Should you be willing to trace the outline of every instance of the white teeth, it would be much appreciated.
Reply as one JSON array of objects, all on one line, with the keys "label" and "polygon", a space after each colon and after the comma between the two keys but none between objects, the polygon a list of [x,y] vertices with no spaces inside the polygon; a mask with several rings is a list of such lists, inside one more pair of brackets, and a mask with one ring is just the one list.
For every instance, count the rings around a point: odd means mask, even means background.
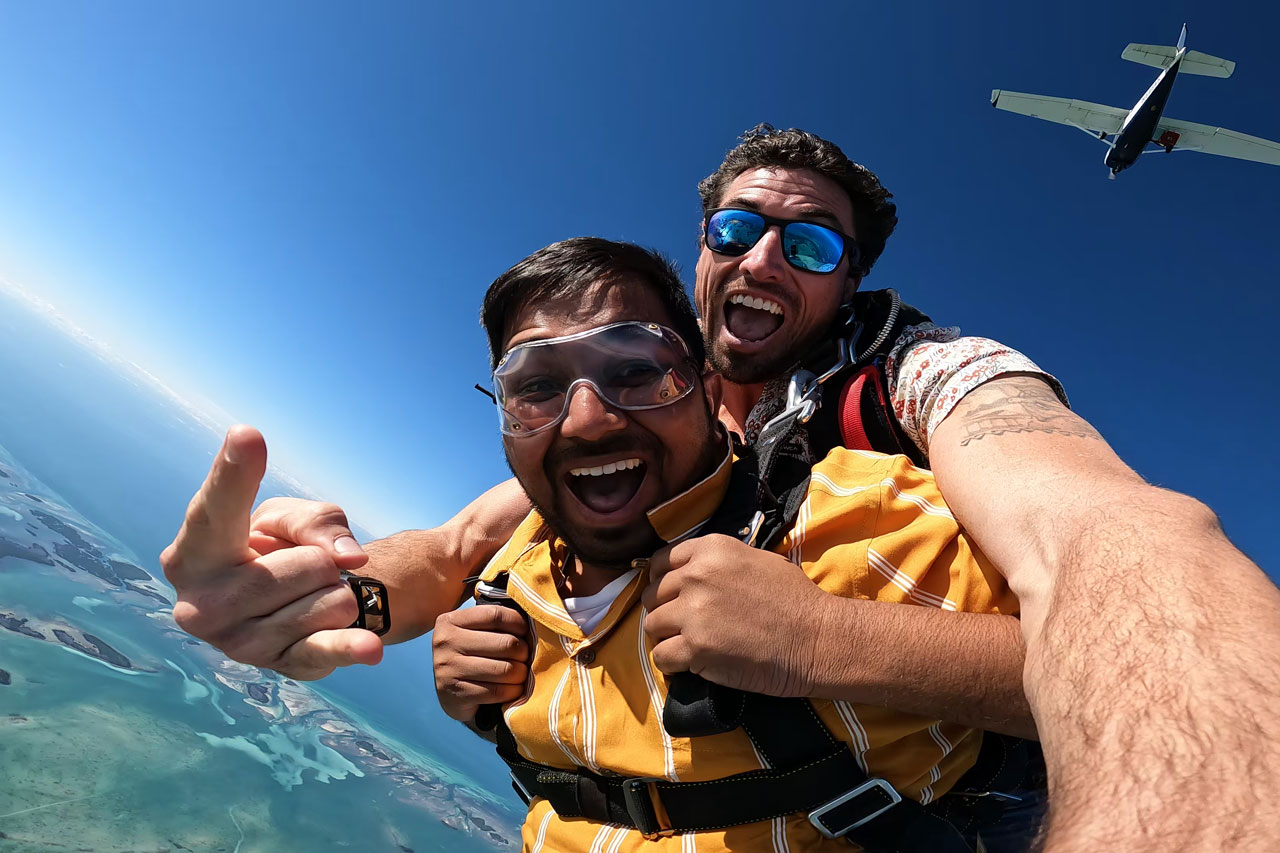
[{"label": "white teeth", "polygon": [[601,476],[615,473],[619,471],[628,470],[638,467],[642,462],[637,458],[631,458],[605,464],[601,466],[574,468],[569,471],[570,476]]},{"label": "white teeth", "polygon": [[782,309],[779,305],[772,301],[739,293],[731,296],[728,301],[732,304],[739,304],[759,310],[763,310],[776,315],[783,315]]}]

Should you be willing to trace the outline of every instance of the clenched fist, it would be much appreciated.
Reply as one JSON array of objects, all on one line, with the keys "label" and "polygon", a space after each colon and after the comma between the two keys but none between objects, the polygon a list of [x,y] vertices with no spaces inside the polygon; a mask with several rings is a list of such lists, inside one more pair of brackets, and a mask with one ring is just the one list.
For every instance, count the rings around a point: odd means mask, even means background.
[{"label": "clenched fist", "polygon": [[529,629],[524,616],[516,610],[502,606],[481,604],[477,606],[444,613],[436,621],[433,636],[434,671],[437,694],[443,710],[452,718],[471,723],[481,705],[501,704],[515,700],[524,694],[529,673],[530,646]]},{"label": "clenched fist", "polygon": [[648,611],[643,628],[655,644],[652,653],[655,664],[665,673],[690,671],[716,683],[743,690],[777,696],[810,696],[817,682],[815,654],[826,613],[834,598],[822,590],[796,565],[781,555],[751,547],[732,537],[714,534],[691,539],[657,552],[649,564],[651,582],[641,598]]}]

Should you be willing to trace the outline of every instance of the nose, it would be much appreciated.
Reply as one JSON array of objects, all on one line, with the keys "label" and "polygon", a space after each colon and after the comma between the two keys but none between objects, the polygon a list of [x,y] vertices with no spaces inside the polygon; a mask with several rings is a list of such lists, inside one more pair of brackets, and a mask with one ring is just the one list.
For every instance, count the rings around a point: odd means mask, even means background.
[{"label": "nose", "polygon": [[625,415],[602,398],[594,387],[582,381],[570,388],[568,406],[564,420],[559,427],[562,436],[578,438],[585,441],[599,440],[609,433],[625,428],[627,424]]},{"label": "nose", "polygon": [[780,226],[770,224],[757,242],[740,260],[739,269],[754,280],[764,282],[780,282],[786,274],[786,262],[783,255],[782,238],[782,230]]}]

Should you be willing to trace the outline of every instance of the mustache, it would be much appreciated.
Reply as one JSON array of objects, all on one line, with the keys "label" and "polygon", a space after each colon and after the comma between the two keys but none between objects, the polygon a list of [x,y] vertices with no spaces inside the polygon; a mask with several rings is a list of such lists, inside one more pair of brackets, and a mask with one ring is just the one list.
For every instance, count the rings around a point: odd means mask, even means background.
[{"label": "mustache", "polygon": [[723,283],[718,291],[718,295],[721,300],[725,300],[734,293],[745,291],[749,289],[758,294],[762,293],[782,305],[788,305],[790,301],[782,288],[776,285],[759,282],[745,275],[739,276]]},{"label": "mustache", "polygon": [[551,465],[562,465],[599,456],[638,450],[659,450],[655,441],[642,436],[612,435],[597,441],[585,441],[573,438],[563,438],[548,454],[547,462]]}]

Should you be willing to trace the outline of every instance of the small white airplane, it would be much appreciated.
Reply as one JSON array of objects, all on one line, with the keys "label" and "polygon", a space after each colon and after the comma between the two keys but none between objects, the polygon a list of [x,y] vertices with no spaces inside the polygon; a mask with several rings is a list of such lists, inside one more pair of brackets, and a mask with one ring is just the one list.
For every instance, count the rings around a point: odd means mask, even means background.
[{"label": "small white airplane", "polygon": [[990,102],[996,108],[1075,127],[1106,143],[1109,148],[1104,161],[1110,170],[1110,178],[1134,164],[1141,154],[1159,151],[1197,151],[1280,166],[1280,143],[1221,128],[1163,117],[1163,112],[1178,72],[1226,79],[1234,72],[1235,62],[1185,49],[1187,29],[1185,22],[1176,47],[1130,43],[1122,53],[1122,59],[1164,69],[1135,106],[1129,110],[1083,101],[993,89]]}]

